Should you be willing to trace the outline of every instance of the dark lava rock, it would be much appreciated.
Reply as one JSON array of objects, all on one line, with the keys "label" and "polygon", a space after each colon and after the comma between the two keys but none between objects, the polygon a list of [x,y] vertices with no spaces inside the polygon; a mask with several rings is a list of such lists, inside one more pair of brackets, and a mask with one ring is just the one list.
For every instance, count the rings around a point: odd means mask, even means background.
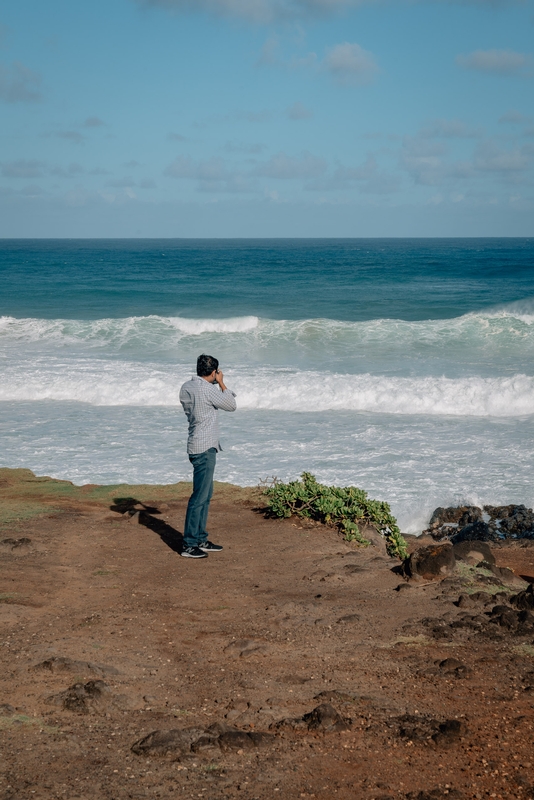
[{"label": "dark lava rock", "polygon": [[534,610],[534,584],[530,584],[526,589],[511,597],[509,601],[515,608],[522,610]]},{"label": "dark lava rock", "polygon": [[437,580],[445,578],[453,574],[455,563],[455,558],[452,545],[448,542],[436,544],[421,548],[412,553],[404,564],[404,570],[411,579]]},{"label": "dark lava rock", "polygon": [[353,703],[359,697],[355,694],[338,690],[325,690],[314,696],[314,700],[319,700],[324,703],[336,702],[345,703]]},{"label": "dark lava rock", "polygon": [[14,551],[20,548],[28,548],[31,544],[31,539],[27,537],[23,537],[19,539],[11,538],[7,538],[0,541],[0,545],[1,547],[9,550]]},{"label": "dark lava rock", "polygon": [[473,506],[462,506],[460,507],[449,507],[445,508],[439,507],[433,512],[429,525],[430,528],[436,528],[441,526],[446,523],[454,523],[464,525],[475,521],[482,518],[482,511],[479,507]]},{"label": "dark lava rock", "polygon": [[534,515],[533,510],[521,504],[495,507],[491,506],[485,506],[484,509],[490,516],[492,520],[498,520],[498,526],[501,533],[506,535],[504,538],[534,538]]},{"label": "dark lava rock", "polygon": [[50,697],[45,701],[50,704],[60,705],[65,709],[80,714],[88,714],[93,707],[101,704],[111,692],[109,688],[102,680],[88,681],[86,684],[80,683],[75,684],[65,691]]},{"label": "dark lava rock", "polygon": [[447,675],[452,675],[459,678],[465,677],[467,675],[471,672],[470,668],[460,661],[454,658],[448,658],[438,663],[438,668],[441,673]]},{"label": "dark lava rock", "polygon": [[52,657],[30,668],[33,670],[46,670],[53,673],[62,672],[68,672],[81,674],[86,673],[91,673],[99,675],[111,675],[119,674],[119,671],[114,667],[106,665],[95,664],[91,662],[76,660],[66,657]]},{"label": "dark lava rock", "polygon": [[469,524],[460,529],[450,537],[450,541],[454,544],[467,541],[473,541],[486,542],[491,541],[496,542],[501,539],[497,532],[495,526],[480,520]]},{"label": "dark lava rock", "polygon": [[350,729],[350,721],[343,718],[330,703],[323,703],[311,711],[299,718],[287,718],[274,723],[270,727],[273,729],[283,729],[333,732]]},{"label": "dark lava rock", "polygon": [[455,558],[473,564],[477,564],[482,561],[484,561],[490,564],[495,564],[495,558],[489,546],[486,541],[469,540],[456,543],[453,547]]},{"label": "dark lava rock", "polygon": [[414,742],[432,742],[439,746],[448,746],[457,741],[467,732],[467,728],[464,722],[456,719],[452,719],[441,721],[428,717],[420,715],[411,715],[407,714],[398,718],[399,726],[399,734],[402,738],[406,738]]},{"label": "dark lava rock", "polygon": [[191,745],[202,737],[205,733],[203,729],[191,727],[183,730],[175,729],[164,731],[158,730],[151,733],[134,743],[131,749],[136,755],[163,757],[170,755],[179,756],[187,754],[191,751]]},{"label": "dark lava rock", "polygon": [[171,756],[176,759],[191,754],[217,748],[225,752],[233,750],[251,750],[255,748],[267,746],[273,742],[274,735],[263,732],[246,732],[218,722],[205,729],[194,727],[183,729],[174,729],[167,731],[154,731],[133,744],[131,749],[136,755],[145,756],[164,757]]},{"label": "dark lava rock", "polygon": [[446,789],[440,788],[436,788],[431,790],[422,790],[418,792],[411,792],[405,795],[406,800],[464,800],[465,795],[461,792],[452,788]]},{"label": "dark lava rock", "polygon": [[337,624],[347,624],[356,623],[360,621],[362,617],[358,614],[354,613],[352,614],[345,615],[337,620]]},{"label": "dark lava rock", "polygon": [[350,726],[348,722],[344,719],[330,703],[323,703],[307,714],[303,715],[303,719],[307,724],[308,730],[334,731],[347,730]]}]

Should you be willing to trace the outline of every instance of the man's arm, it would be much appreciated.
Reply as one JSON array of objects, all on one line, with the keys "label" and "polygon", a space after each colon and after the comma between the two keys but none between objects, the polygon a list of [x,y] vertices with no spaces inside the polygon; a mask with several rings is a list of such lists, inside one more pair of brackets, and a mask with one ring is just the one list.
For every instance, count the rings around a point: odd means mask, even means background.
[{"label": "man's arm", "polygon": [[218,370],[215,376],[215,378],[219,386],[221,391],[214,390],[211,394],[211,399],[215,407],[221,409],[221,410],[232,411],[236,410],[236,404],[235,395],[232,391],[228,389],[224,383],[222,371]]}]

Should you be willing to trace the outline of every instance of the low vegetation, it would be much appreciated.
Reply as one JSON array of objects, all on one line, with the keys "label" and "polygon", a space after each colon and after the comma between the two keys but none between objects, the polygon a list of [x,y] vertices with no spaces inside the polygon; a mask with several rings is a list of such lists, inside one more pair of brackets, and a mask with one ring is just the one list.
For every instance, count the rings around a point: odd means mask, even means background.
[{"label": "low vegetation", "polygon": [[369,544],[360,531],[360,525],[372,525],[385,537],[388,553],[403,559],[407,557],[406,543],[388,504],[384,502],[370,499],[365,491],[354,486],[344,487],[328,486],[318,483],[312,474],[303,472],[300,480],[284,483],[274,478],[271,486],[264,490],[271,513],[278,517],[289,517],[293,515],[314,520],[337,527],[343,534],[347,541],[354,541],[365,546]]}]

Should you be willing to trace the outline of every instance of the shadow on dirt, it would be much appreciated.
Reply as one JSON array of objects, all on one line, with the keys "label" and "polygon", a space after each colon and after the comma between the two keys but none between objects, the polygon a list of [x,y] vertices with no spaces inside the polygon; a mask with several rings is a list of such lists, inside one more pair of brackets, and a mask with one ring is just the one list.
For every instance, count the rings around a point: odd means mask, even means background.
[{"label": "shadow on dirt", "polygon": [[157,507],[147,506],[135,498],[131,497],[124,498],[114,498],[114,503],[110,507],[111,510],[125,515],[129,514],[131,518],[137,515],[138,523],[144,526],[158,535],[163,542],[172,550],[177,553],[181,553],[183,546],[183,542],[182,533],[178,531],[163,520],[157,518],[153,515],[162,513]]}]

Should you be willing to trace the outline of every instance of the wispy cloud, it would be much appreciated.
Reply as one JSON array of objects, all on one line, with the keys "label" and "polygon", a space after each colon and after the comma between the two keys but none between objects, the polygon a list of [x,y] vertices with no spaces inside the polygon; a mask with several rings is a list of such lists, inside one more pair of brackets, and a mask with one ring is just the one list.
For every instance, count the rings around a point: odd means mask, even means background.
[{"label": "wispy cloud", "polygon": [[[357,8],[361,6],[375,4],[378,0],[134,0],[139,6],[165,9],[175,13],[201,13],[240,18],[256,24],[266,24],[276,22],[290,22],[318,16],[331,16],[345,10]],[[444,3],[479,6],[491,8],[522,2],[520,0],[443,0]],[[399,0],[391,0],[392,4],[398,4]]]},{"label": "wispy cloud", "polygon": [[339,83],[360,85],[372,82],[379,70],[372,54],[364,49],[357,43],[344,42],[329,49],[322,63],[322,67],[333,75]]},{"label": "wispy cloud", "polygon": [[477,149],[474,156],[474,165],[477,170],[501,173],[512,173],[523,172],[530,166],[531,160],[528,149],[522,148],[514,148],[510,150],[505,150],[501,148],[493,141],[488,141],[480,145]]},{"label": "wispy cloud", "polygon": [[462,68],[501,75],[511,75],[524,74],[532,63],[532,57],[528,54],[521,53],[509,50],[490,49],[492,50],[478,50],[466,55],[457,55],[456,62]]},{"label": "wispy cloud", "polygon": [[95,116],[91,116],[86,119],[83,124],[84,127],[89,128],[102,127],[105,123],[99,117]]},{"label": "wispy cloud", "polygon": [[57,177],[70,178],[82,173],[85,171],[83,167],[79,163],[75,162],[71,162],[66,168],[59,166],[52,167],[50,170],[50,174]]},{"label": "wispy cloud", "polygon": [[532,121],[532,116],[527,116],[516,110],[513,109],[508,111],[499,118],[498,123],[524,124]]},{"label": "wispy cloud", "polygon": [[277,21],[291,21],[321,14],[331,14],[346,8],[355,7],[375,0],[135,0],[139,5],[147,7],[157,7],[176,12],[200,12],[223,16],[239,17],[255,23],[269,23]]},{"label": "wispy cloud", "polygon": [[438,119],[432,121],[422,130],[420,135],[425,138],[476,138],[482,135],[481,129],[472,128],[462,121],[458,119],[446,120],[448,119]]},{"label": "wispy cloud", "polygon": [[285,115],[290,119],[296,121],[304,120],[305,119],[309,119],[313,117],[313,111],[309,109],[300,102],[298,100],[285,110]]},{"label": "wispy cloud", "polygon": [[39,74],[33,71],[21,63],[17,61],[10,65],[0,64],[0,99],[7,103],[30,102],[38,102],[41,98],[40,86],[41,84],[41,78]]},{"label": "wispy cloud", "polygon": [[186,137],[178,133],[170,132],[167,136],[168,141],[173,141],[184,142],[188,141]]},{"label": "wispy cloud", "polygon": [[72,130],[65,131],[59,131],[54,134],[56,137],[64,139],[71,142],[75,144],[80,144],[85,141],[85,136],[78,131]]},{"label": "wispy cloud", "polygon": [[258,155],[265,149],[266,145],[261,143],[232,142],[228,140],[223,149],[228,153],[239,153],[251,155]]},{"label": "wispy cloud", "polygon": [[44,164],[40,161],[34,160],[19,159],[14,161],[6,162],[2,163],[1,168],[2,176],[9,178],[23,178],[25,179],[42,177]]},{"label": "wispy cloud", "polygon": [[323,174],[327,167],[326,161],[307,152],[299,156],[289,156],[283,152],[279,152],[263,163],[258,165],[255,170],[255,174],[265,177],[285,180],[290,179],[307,179],[316,177]]},{"label": "wispy cloud", "polygon": [[164,176],[176,179],[197,180],[197,187],[198,191],[215,192],[249,192],[256,191],[255,184],[248,175],[239,170],[231,170],[222,158],[215,157],[202,161],[195,161],[189,157],[179,156],[164,170]]}]

